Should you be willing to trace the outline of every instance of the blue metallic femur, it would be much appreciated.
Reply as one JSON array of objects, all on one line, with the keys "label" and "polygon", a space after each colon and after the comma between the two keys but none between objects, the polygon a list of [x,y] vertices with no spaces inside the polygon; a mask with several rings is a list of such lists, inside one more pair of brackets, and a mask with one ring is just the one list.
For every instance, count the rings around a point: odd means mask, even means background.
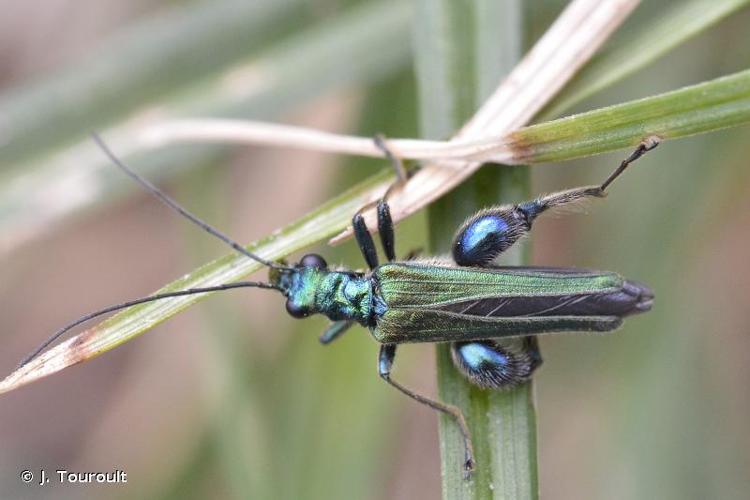
[{"label": "blue metallic femur", "polygon": [[458,231],[453,244],[453,256],[456,263],[465,266],[479,266],[489,264],[501,253],[511,246],[530,229],[530,222],[526,212],[515,206],[505,206],[482,211],[467,220]]},{"label": "blue metallic femur", "polygon": [[497,389],[516,384],[529,378],[534,370],[541,361],[535,358],[532,352],[528,349],[513,349],[502,346],[492,340],[465,342],[454,342],[451,347],[451,353],[454,364],[460,372],[476,385],[483,388]]}]

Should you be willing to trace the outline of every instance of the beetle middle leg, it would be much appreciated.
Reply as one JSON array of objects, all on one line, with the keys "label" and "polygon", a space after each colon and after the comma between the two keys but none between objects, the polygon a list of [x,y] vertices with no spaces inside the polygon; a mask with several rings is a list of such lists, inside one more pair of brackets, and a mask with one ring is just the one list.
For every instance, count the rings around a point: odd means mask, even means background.
[{"label": "beetle middle leg", "polygon": [[648,137],[634,150],[602,184],[593,186],[586,186],[541,196],[533,200],[513,205],[506,205],[482,210],[468,219],[457,232],[452,248],[454,261],[461,266],[483,267],[489,265],[503,252],[529,232],[536,217],[547,210],[571,204],[588,198],[600,198],[606,196],[606,188],[632,163],[659,144],[658,138]]},{"label": "beetle middle leg", "polygon": [[436,410],[451,416],[456,422],[462,434],[464,441],[464,471],[467,478],[470,476],[474,469],[473,446],[469,430],[464,416],[460,409],[455,406],[436,401],[414,392],[395,381],[389,376],[393,365],[396,353],[397,344],[383,344],[380,348],[378,368],[380,377],[394,387],[404,394],[415,400]]}]

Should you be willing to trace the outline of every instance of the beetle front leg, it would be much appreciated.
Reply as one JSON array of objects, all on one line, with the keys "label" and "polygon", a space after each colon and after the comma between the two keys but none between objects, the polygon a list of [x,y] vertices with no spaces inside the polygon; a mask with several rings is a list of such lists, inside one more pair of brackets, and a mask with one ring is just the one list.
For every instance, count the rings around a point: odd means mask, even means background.
[{"label": "beetle front leg", "polygon": [[396,260],[395,249],[395,239],[393,225],[390,208],[387,202],[389,196],[395,188],[404,184],[408,179],[408,173],[402,161],[389,147],[384,136],[377,134],[374,139],[375,144],[391,162],[397,177],[396,181],[389,187],[381,200],[379,200],[377,207],[378,230],[385,255],[389,262]]},{"label": "beetle front leg", "polygon": [[482,210],[468,219],[458,231],[453,243],[453,259],[459,266],[483,267],[488,266],[501,254],[529,232],[536,217],[547,210],[576,203],[584,199],[604,197],[606,188],[632,163],[659,144],[658,138],[650,137],[643,141],[618,167],[602,184],[595,186],[586,186],[541,196],[533,200],[513,205],[506,205]]},{"label": "beetle front leg", "polygon": [[358,211],[354,216],[352,220],[352,224],[356,241],[369,268],[371,270],[375,269],[379,264],[376,247],[367,227],[365,220],[360,211]]},{"label": "beetle front leg", "polygon": [[319,340],[322,344],[326,345],[337,339],[339,337],[354,325],[355,321],[345,320],[336,321],[328,326],[324,332],[320,335]]},{"label": "beetle front leg", "polygon": [[[409,179],[409,172],[400,159],[389,147],[384,136],[377,134],[374,138],[374,145],[380,149],[391,162],[397,177],[396,181],[390,185],[381,199],[377,201],[377,211],[378,231],[385,255],[388,262],[396,261],[395,248],[395,238],[390,208],[387,202],[388,198],[395,188],[403,185]],[[355,236],[370,269],[377,267],[378,261],[374,244],[361,214],[365,210],[372,206],[375,202],[371,202],[359,209],[355,215],[352,222]]]},{"label": "beetle front leg", "polygon": [[464,441],[464,467],[465,479],[469,478],[474,469],[473,447],[469,430],[464,416],[460,409],[452,405],[448,405],[428,398],[412,391],[391,379],[390,374],[396,354],[396,344],[384,344],[380,347],[378,368],[380,377],[404,394],[417,401],[433,409],[444,413],[454,418],[461,431]]}]

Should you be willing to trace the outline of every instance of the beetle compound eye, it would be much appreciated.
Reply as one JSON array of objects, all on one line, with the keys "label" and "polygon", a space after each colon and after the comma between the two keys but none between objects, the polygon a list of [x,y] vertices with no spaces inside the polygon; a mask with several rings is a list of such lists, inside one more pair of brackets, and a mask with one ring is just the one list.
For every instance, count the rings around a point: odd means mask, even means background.
[{"label": "beetle compound eye", "polygon": [[530,224],[524,212],[520,210],[515,206],[507,206],[480,212],[467,220],[459,230],[453,244],[453,256],[456,263],[465,266],[477,266],[489,264],[501,253],[511,246],[528,231]]},{"label": "beetle compound eye", "polygon": [[327,263],[323,257],[317,254],[306,254],[301,260],[299,264],[303,267],[311,267],[316,268],[323,269],[327,268]]},{"label": "beetle compound eye", "polygon": [[480,387],[497,389],[514,385],[522,382],[528,379],[538,364],[533,358],[532,353],[527,349],[514,349],[502,346],[493,341],[479,341],[475,342],[464,342],[451,344],[451,353],[454,364],[460,372],[466,376],[471,382]]},{"label": "beetle compound eye", "polygon": [[295,318],[299,319],[307,317],[310,314],[309,309],[305,306],[300,305],[296,303],[292,300],[288,299],[286,303],[286,309],[289,315]]}]

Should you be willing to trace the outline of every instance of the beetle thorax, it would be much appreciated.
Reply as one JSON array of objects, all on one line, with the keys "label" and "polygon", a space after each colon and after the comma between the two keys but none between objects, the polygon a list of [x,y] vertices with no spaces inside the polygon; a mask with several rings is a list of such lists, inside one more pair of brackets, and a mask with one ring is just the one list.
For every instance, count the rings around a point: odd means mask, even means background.
[{"label": "beetle thorax", "polygon": [[369,278],[361,274],[344,271],[330,271],[326,269],[307,267],[303,267],[281,273],[277,282],[287,298],[287,310],[295,317],[304,317],[318,313],[323,314],[333,321],[346,320],[353,320],[365,325],[370,323],[372,304],[372,286]]}]

